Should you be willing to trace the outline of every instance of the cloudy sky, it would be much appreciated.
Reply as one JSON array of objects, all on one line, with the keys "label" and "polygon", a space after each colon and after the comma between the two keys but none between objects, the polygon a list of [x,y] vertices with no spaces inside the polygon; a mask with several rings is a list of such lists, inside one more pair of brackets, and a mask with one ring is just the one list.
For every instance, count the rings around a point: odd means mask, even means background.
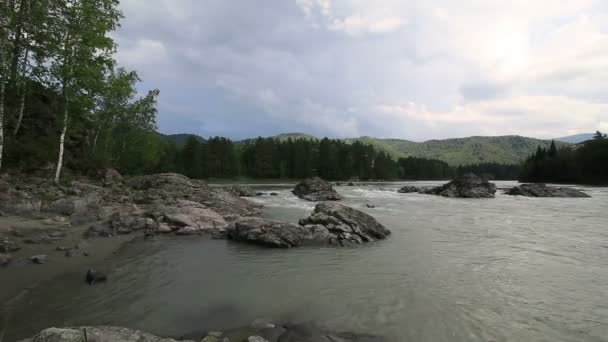
[{"label": "cloudy sky", "polygon": [[144,81],[141,89],[160,88],[159,129],[166,133],[196,133],[204,136],[221,135],[236,138],[273,135],[284,132],[304,132],[321,136],[346,137],[367,135],[418,140],[475,135],[501,135],[512,134],[548,138],[608,129],[608,0],[297,0],[121,0],[125,18],[117,37],[120,64],[139,71]]}]

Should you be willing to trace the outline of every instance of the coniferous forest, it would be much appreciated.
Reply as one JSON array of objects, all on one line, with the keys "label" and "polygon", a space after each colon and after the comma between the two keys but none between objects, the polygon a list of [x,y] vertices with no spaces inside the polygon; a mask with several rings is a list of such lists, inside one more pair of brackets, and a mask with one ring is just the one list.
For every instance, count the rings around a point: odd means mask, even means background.
[{"label": "coniferous forest", "polygon": [[526,160],[522,168],[520,180],[526,182],[567,183],[604,184],[608,184],[608,139],[605,134],[597,132],[593,140],[587,141],[572,148],[569,147],[558,149],[554,143],[547,149],[540,148],[531,156]]}]

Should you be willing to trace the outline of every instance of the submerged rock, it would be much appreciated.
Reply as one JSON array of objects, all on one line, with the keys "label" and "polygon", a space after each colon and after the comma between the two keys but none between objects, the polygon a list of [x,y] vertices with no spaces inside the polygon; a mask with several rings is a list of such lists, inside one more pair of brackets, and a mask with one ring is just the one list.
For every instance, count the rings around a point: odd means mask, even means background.
[{"label": "submerged rock", "polygon": [[535,197],[553,197],[576,198],[587,198],[592,197],[587,194],[579,190],[573,188],[548,186],[545,184],[523,184],[510,189],[505,192],[508,195],[518,196]]},{"label": "submerged rock", "polygon": [[438,187],[427,189],[422,193],[431,194],[452,198],[494,198],[497,188],[495,184],[481,178],[471,173],[459,177],[444,185]]},{"label": "submerged rock", "polygon": [[89,269],[86,274],[86,279],[85,277],[86,282],[90,285],[94,285],[93,284],[107,281],[107,276],[104,274],[100,272],[96,271],[92,269]]},{"label": "submerged rock", "polygon": [[300,224],[304,226],[321,226],[327,229],[330,234],[329,239],[335,239],[339,242],[345,241],[357,243],[374,241],[384,239],[391,234],[390,230],[381,224],[373,217],[361,211],[336,203],[328,202],[318,203],[313,212],[308,218],[300,220]]},{"label": "submerged rock", "polygon": [[310,201],[335,201],[343,199],[333,188],[331,184],[318,177],[315,177],[304,180],[296,185],[292,192],[300,198]]}]

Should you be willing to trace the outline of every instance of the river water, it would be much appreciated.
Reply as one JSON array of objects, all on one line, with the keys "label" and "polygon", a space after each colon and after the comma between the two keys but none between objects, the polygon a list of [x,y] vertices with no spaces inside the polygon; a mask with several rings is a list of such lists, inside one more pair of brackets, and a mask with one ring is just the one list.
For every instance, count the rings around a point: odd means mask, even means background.
[{"label": "river water", "polygon": [[[379,334],[397,341],[608,341],[608,188],[582,188],[594,197],[590,199],[541,199],[505,196],[500,192],[494,200],[449,199],[428,195],[395,193],[402,183],[374,184],[336,188],[345,198],[344,204],[367,211],[394,232],[387,240],[351,248],[309,248],[276,250],[224,241],[194,238],[169,238],[133,244],[104,267],[111,269],[109,283],[91,287],[83,284],[82,273],[62,276],[33,290],[10,314],[10,327],[6,337],[24,337],[47,326],[94,325],[108,324],[140,328],[157,334],[176,336],[192,331],[233,328],[246,325],[257,318],[270,318],[280,321],[319,321],[334,329]],[[309,213],[315,204],[302,201],[290,194],[290,184],[257,187],[274,191],[280,195],[253,198],[267,207],[265,215],[270,218],[295,222]],[[511,186],[515,183],[498,182],[499,187]],[[365,208],[372,203],[376,208]]]}]

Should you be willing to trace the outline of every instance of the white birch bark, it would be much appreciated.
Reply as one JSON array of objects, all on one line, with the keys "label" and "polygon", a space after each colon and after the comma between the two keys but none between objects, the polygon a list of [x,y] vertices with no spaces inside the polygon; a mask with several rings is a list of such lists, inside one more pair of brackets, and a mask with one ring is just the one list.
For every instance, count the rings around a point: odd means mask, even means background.
[{"label": "white birch bark", "polygon": [[64,110],[63,128],[60,137],[59,150],[59,154],[56,169],[54,181],[58,185],[60,177],[63,164],[64,148],[65,137],[67,132],[68,122],[69,118],[68,116],[69,114],[67,106],[67,100],[66,102],[66,106]]}]

